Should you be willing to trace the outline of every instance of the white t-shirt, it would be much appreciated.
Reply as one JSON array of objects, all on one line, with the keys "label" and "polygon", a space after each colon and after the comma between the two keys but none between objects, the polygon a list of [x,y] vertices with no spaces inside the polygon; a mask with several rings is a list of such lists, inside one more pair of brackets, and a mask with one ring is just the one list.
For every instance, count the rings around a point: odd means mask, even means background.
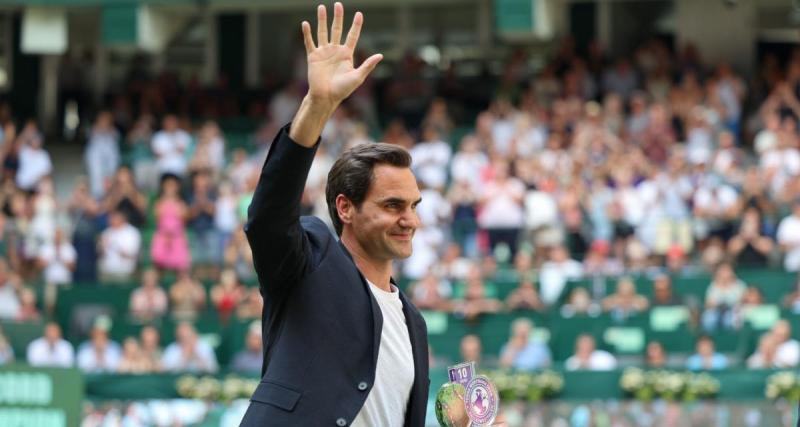
[{"label": "white t-shirt", "polygon": [[567,370],[584,370],[601,371],[612,370],[616,368],[617,362],[613,355],[603,350],[594,350],[585,365],[575,356],[568,358],[565,362],[565,366]]},{"label": "white t-shirt", "polygon": [[126,224],[118,229],[109,228],[104,231],[101,236],[103,243],[104,251],[100,260],[100,268],[102,272],[117,275],[128,275],[133,273],[136,267],[138,260],[141,241],[141,237],[138,230],[130,224]]},{"label": "white t-shirt", "polygon": [[71,344],[65,340],[61,339],[52,346],[48,342],[44,337],[35,340],[30,343],[27,349],[27,360],[29,364],[33,366],[54,367],[69,367],[73,366],[75,357],[74,350]]},{"label": "white t-shirt", "polygon": [[402,425],[415,376],[412,350],[398,289],[392,284],[392,292],[385,292],[370,282],[369,286],[379,305],[383,316],[383,324],[374,384],[363,406],[351,426],[391,426]]},{"label": "white t-shirt", "polygon": [[788,271],[796,272],[800,270],[800,218],[791,215],[784,218],[779,224],[777,232],[777,239],[779,244],[788,246],[784,261],[784,268]]},{"label": "white t-shirt", "polygon": [[447,167],[450,161],[452,153],[451,147],[446,142],[440,141],[420,142],[409,151],[412,158],[412,168],[415,174],[428,188],[443,188],[447,180]]},{"label": "white t-shirt", "polygon": [[185,154],[191,144],[191,136],[186,132],[182,130],[177,130],[173,132],[169,132],[161,130],[154,135],[152,142],[152,149],[158,158],[157,162],[160,173],[172,173],[182,177],[185,174],[188,164]]},{"label": "white t-shirt", "polygon": [[76,262],[77,254],[73,246],[67,242],[62,242],[57,249],[54,243],[50,243],[46,244],[40,249],[39,258],[46,262],[46,266],[44,270],[44,278],[47,283],[58,284],[68,284],[72,282],[72,271],[68,268],[68,264]]},{"label": "white t-shirt", "polygon": [[26,145],[21,148],[19,154],[19,166],[16,176],[16,182],[19,187],[24,190],[30,190],[34,189],[40,180],[51,173],[53,168],[49,153],[43,149],[35,149]]},{"label": "white t-shirt", "polygon": [[791,339],[781,344],[780,344],[776,350],[773,362],[776,368],[792,368],[797,367],[798,363],[800,363],[800,343],[793,339]]}]

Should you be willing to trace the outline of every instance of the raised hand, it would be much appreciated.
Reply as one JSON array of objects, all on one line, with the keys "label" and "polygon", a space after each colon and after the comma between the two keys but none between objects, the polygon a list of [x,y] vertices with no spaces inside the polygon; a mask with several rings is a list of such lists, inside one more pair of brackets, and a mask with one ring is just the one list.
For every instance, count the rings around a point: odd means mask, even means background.
[{"label": "raised hand", "polygon": [[382,58],[382,54],[374,54],[364,61],[358,68],[354,68],[354,53],[360,34],[363,23],[363,15],[357,11],[343,45],[341,41],[343,29],[344,9],[341,3],[337,2],[334,5],[334,16],[329,36],[328,30],[326,6],[319,5],[317,9],[317,44],[315,45],[312,37],[310,24],[305,20],[301,25],[307,54],[308,68],[309,97],[315,102],[329,105],[335,108],[355,90],[359,87]]},{"label": "raised hand", "polygon": [[292,122],[288,136],[295,142],[306,147],[312,147],[318,140],[326,122],[341,102],[351,94],[366,78],[382,58],[381,54],[372,55],[357,68],[354,68],[353,58],[363,22],[363,17],[360,11],[356,13],[345,43],[341,43],[344,14],[343,6],[337,2],[334,6],[334,17],[329,38],[327,22],[327,12],[324,6],[320,5],[317,10],[318,24],[316,46],[311,35],[311,26],[305,21],[301,24],[307,53],[309,90]]}]

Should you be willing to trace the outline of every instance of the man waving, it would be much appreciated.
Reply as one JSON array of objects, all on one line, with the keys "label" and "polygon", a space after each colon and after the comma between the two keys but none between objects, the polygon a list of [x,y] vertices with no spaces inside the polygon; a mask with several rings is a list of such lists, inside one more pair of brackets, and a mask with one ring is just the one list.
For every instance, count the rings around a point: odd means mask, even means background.
[{"label": "man waving", "polygon": [[317,217],[299,217],[301,195],[324,125],[340,103],[360,85],[383,57],[376,53],[355,69],[352,59],[364,18],[358,11],[342,44],[344,9],[336,2],[329,35],[325,6],[318,6],[317,44],[313,40],[309,23],[301,23],[307,55],[309,89],[293,121],[279,132],[271,147],[249,210],[245,230],[253,252],[264,304],[262,319],[264,354],[262,378],[241,425],[246,426],[282,425],[291,426],[424,426],[429,386],[426,324],[415,307],[395,285],[392,276],[392,261],[411,256],[411,241],[420,222],[415,208],[422,199],[410,166],[411,158],[403,148],[381,143],[359,145],[343,153],[332,168],[327,179],[326,198],[338,240]]}]

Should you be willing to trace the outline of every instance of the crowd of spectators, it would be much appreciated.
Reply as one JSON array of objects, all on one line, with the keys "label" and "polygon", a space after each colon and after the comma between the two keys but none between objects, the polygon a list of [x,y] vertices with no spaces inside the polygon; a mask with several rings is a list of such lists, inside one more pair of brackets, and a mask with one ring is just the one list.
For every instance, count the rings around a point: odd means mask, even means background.
[{"label": "crowd of spectators", "polygon": [[[396,274],[419,309],[449,312],[471,322],[504,311],[556,312],[565,317],[607,314],[619,322],[656,306],[689,305],[699,330],[712,335],[697,338],[697,353],[686,360],[688,369],[725,367],[727,361],[714,350],[713,332],[740,328],[747,308],[764,303],[758,285],[737,278],[739,268],[764,267],[800,272],[800,49],[784,60],[767,54],[756,70],[733,70],[727,63],[707,64],[691,46],[674,53],[659,39],[648,39],[629,56],[610,59],[596,43],[580,56],[572,40],[565,39],[541,69],[520,50],[508,60],[483,105],[474,101],[487,82],[472,87],[456,77],[458,64],[430,79],[432,68],[411,54],[401,60],[396,73],[384,82],[369,81],[330,119],[310,172],[301,211],[329,221],[324,195],[327,171],[345,148],[378,139],[409,149],[422,195],[412,257],[397,264]],[[66,201],[55,195],[53,164],[36,121],[25,121],[18,131],[8,106],[0,107],[2,176],[0,188],[0,319],[20,321],[50,319],[61,287],[98,285],[132,288],[128,316],[111,321],[149,323],[169,315],[177,321],[176,340],[160,351],[159,331],[151,326],[117,344],[108,338],[109,325],[97,320],[76,352],[55,323],[47,323],[43,337],[29,344],[27,360],[36,365],[77,366],[87,371],[143,372],[189,370],[214,372],[219,368],[213,350],[191,324],[208,311],[222,320],[260,318],[262,305],[249,248],[242,226],[272,136],[290,120],[303,95],[302,84],[293,81],[248,111],[264,119],[246,148],[231,148],[217,121],[192,122],[189,117],[212,117],[228,104],[197,110],[199,96],[190,83],[180,91],[169,77],[129,85],[85,126],[85,177],[79,178]],[[518,320],[495,363],[533,370],[553,363],[548,346],[533,339],[534,324]],[[781,321],[762,337],[747,366],[798,366],[797,346],[788,323]],[[614,355],[599,349],[592,335],[579,336],[567,369],[609,369],[618,365]],[[670,279],[699,273],[712,275],[705,298],[693,304],[672,290]],[[232,366],[255,368],[261,332],[252,329]],[[608,276],[615,285],[609,291],[568,286],[574,280]],[[668,360],[670,351],[656,342],[648,344],[644,360]],[[480,337],[468,335],[461,344],[466,356],[480,353]],[[638,293],[634,277],[645,277],[654,290],[651,298]],[[800,288],[782,301],[787,310],[800,308]],[[497,298],[497,281],[516,284],[505,299]],[[14,358],[0,333],[0,362]],[[466,106],[481,105],[472,115]]]}]

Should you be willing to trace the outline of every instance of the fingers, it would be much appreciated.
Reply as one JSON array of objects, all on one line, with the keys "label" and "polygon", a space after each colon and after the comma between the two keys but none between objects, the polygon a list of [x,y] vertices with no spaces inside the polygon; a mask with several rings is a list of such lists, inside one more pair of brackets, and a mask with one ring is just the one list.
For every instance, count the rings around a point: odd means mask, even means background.
[{"label": "fingers", "polygon": [[329,44],[328,36],[327,21],[327,14],[326,9],[324,5],[319,5],[317,11],[317,38],[318,46],[323,46]]},{"label": "fingers", "polygon": [[302,28],[303,38],[307,54],[311,53],[315,47],[311,33],[311,29],[310,25],[307,21],[303,21],[301,25]]},{"label": "fingers", "polygon": [[336,45],[341,44],[341,38],[343,30],[344,12],[342,4],[339,2],[334,3],[334,17],[332,25],[330,43]]},{"label": "fingers", "polygon": [[360,12],[356,12],[345,42],[346,46],[352,50],[355,50],[360,34],[363,22],[363,16]]},{"label": "fingers", "polygon": [[383,56],[382,54],[374,54],[368,58],[358,67],[357,71],[362,82],[366,79],[366,78],[374,69],[381,60],[382,60]]}]

